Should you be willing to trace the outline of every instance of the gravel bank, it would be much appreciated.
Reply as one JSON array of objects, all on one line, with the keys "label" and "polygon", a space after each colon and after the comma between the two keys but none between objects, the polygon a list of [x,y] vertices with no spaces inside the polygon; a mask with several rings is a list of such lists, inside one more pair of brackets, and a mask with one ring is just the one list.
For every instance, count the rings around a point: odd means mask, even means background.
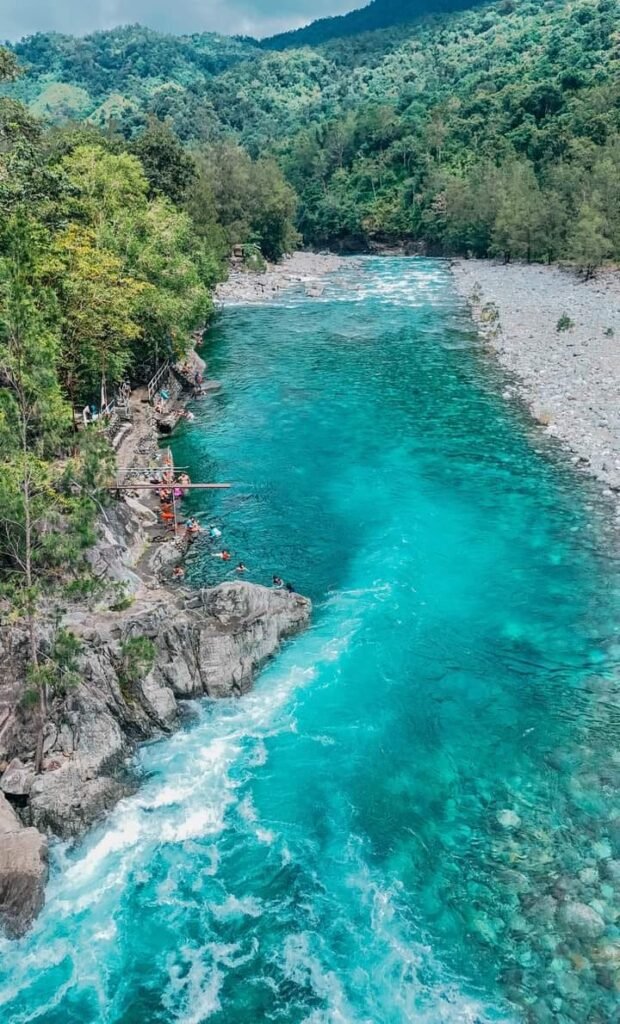
[{"label": "gravel bank", "polygon": [[[573,274],[555,267],[532,265],[503,265],[487,261],[457,261],[452,264],[458,290],[470,305],[477,324],[503,366],[514,373],[516,382],[513,394],[525,400],[537,420],[544,425],[548,433],[564,441],[574,453],[573,462],[590,472],[613,490],[620,490],[620,272],[604,271],[593,282],[583,283]],[[558,320],[565,315],[573,324],[558,332]]]},{"label": "gravel bank", "polygon": [[217,287],[215,298],[217,304],[225,305],[267,302],[277,294],[291,287],[305,286],[307,295],[319,297],[323,292],[325,275],[338,270],[344,263],[343,259],[335,255],[298,252],[284,258],[280,264],[268,264],[265,272],[259,273],[235,268],[231,269],[228,280]]}]

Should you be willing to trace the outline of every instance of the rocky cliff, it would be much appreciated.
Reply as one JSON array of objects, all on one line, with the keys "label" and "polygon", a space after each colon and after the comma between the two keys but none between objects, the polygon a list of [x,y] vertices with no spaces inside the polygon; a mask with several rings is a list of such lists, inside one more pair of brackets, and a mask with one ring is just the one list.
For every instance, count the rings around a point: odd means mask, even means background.
[{"label": "rocky cliff", "polygon": [[[45,732],[43,772],[35,776],[33,761],[36,742],[36,719],[24,703],[26,638],[17,625],[0,628],[0,653],[5,669],[0,692],[0,915],[8,935],[22,934],[41,907],[47,867],[45,834],[75,838],[136,785],[127,762],[137,743],[175,729],[180,717],[179,702],[192,698],[238,696],[248,690],[257,669],[277,650],[281,640],[307,624],[311,603],[299,595],[236,581],[203,591],[172,590],[134,570],[144,544],[139,506],[121,503],[102,525],[100,541],[92,555],[93,566],[110,580],[122,583],[133,599],[124,610],[80,607],[67,612],[62,625],[80,639],[79,683],[52,704]],[[146,643],[149,658],[132,665],[129,653],[135,640]]]}]

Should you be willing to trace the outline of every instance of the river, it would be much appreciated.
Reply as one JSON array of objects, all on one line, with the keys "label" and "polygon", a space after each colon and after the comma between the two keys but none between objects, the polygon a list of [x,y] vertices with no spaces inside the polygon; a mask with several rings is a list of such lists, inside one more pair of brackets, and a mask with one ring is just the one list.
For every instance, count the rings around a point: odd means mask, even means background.
[{"label": "river", "polygon": [[[292,292],[261,306],[228,308],[209,335],[209,371],[224,384],[220,395],[195,404],[196,419],[174,441],[175,459],[196,479],[231,480],[230,492],[196,493],[187,507],[223,529],[223,543],[249,567],[248,578],[268,584],[276,572],[314,600],[313,628],[289,643],[243,700],[199,704],[189,725],[173,737],[144,747],[137,760],[144,784],[77,847],[56,846],[46,909],[26,939],[0,945],[0,1019],[15,1024],[275,1023],[282,1024],[461,1024],[614,1021],[620,983],[619,868],[620,846],[620,708],[617,688],[620,575],[605,533],[605,509],[593,486],[578,481],[558,451],[501,399],[502,379],[483,353],[442,261],[364,258],[334,273],[321,300]],[[191,585],[215,583],[230,574],[200,539],[187,566]]]}]

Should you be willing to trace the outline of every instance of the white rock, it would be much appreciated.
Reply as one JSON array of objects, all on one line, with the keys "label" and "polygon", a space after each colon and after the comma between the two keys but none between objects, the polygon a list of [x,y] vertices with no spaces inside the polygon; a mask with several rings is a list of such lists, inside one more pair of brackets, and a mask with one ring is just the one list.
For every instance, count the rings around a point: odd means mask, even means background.
[{"label": "white rock", "polygon": [[498,822],[502,827],[507,829],[518,828],[521,823],[520,817],[513,811],[509,809],[503,809],[497,813],[496,817]]}]

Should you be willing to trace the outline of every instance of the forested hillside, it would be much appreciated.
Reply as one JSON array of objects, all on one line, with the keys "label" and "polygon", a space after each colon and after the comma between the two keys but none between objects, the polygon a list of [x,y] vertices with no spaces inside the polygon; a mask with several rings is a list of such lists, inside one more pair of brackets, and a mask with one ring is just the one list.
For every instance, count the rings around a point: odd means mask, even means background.
[{"label": "forested hillside", "polygon": [[[307,243],[355,248],[379,242],[404,241],[436,251],[502,255],[506,258],[573,259],[590,269],[608,257],[620,258],[620,12],[618,0],[501,0],[495,3],[424,17],[405,24],[330,40],[314,47],[290,45],[298,36],[269,41],[267,53],[250,40],[222,42],[220,65],[212,54],[221,44],[203,36],[174,40],[131,28],[75,41],[40,35],[19,45],[20,56],[34,68],[20,88],[35,110],[61,121],[69,111],[49,101],[54,89],[83,90],[83,109],[72,111],[101,125],[111,123],[128,138],[139,136],[151,113],[167,120],[187,146],[205,146],[223,138],[241,143],[253,157],[274,155],[298,194],[298,225]],[[378,0],[346,24],[383,24],[416,7]],[[123,55],[118,70],[103,71],[120,45]],[[132,50],[134,34],[141,40],[139,60]],[[148,74],[138,75],[139,61],[148,62]],[[77,53],[91,55],[80,64]]]},{"label": "forested hillside", "polygon": [[306,45],[315,46],[334,39],[363,33],[406,23],[427,15],[440,14],[473,7],[484,2],[484,0],[373,0],[368,5],[344,15],[320,19],[303,28],[279,34],[266,40],[261,44],[268,49],[281,49]]},{"label": "forested hillside", "polygon": [[205,83],[239,61],[258,52],[258,44],[252,40],[236,39],[205,33],[184,37],[162,35],[137,24],[79,38],[53,33],[39,33],[15,45],[13,49],[21,64],[28,72],[13,89],[14,95],[30,105],[34,113],[54,121],[88,117],[93,123],[105,126],[111,118],[123,120],[129,125],[144,123],[144,111],[167,116],[169,103],[183,90],[204,92]]}]

